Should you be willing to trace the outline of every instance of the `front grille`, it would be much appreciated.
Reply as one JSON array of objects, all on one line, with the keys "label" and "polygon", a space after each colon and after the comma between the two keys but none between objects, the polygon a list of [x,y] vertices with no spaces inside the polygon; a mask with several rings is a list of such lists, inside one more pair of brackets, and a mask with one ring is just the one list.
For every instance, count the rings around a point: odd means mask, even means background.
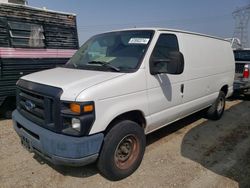
[{"label": "front grille", "polygon": [[17,90],[17,108],[22,115],[31,121],[39,125],[44,127],[51,128],[53,127],[53,99],[43,95],[19,88]]},{"label": "front grille", "polygon": [[245,64],[243,63],[236,63],[235,69],[235,73],[243,73]]},{"label": "front grille", "polygon": [[62,89],[56,87],[45,85],[24,80],[20,79],[17,83],[17,108],[20,113],[26,118],[38,125],[57,133],[60,133],[62,128],[62,120],[60,114],[61,103],[60,98],[62,93]]}]

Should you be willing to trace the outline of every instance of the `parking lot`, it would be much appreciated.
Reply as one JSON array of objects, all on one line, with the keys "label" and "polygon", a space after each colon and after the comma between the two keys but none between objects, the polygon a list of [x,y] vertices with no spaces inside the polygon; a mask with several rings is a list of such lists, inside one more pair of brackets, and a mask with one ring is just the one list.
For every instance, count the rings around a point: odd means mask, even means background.
[{"label": "parking lot", "polygon": [[99,174],[97,169],[94,164],[86,167],[75,168],[67,167],[56,167],[40,159],[39,157],[29,153],[23,149],[18,138],[13,129],[11,120],[0,120],[0,183],[0,187],[107,187],[190,187],[194,188],[199,187],[208,188],[215,187],[250,187],[250,100],[235,99],[227,101],[227,109],[222,119],[218,121],[209,121],[203,117],[202,113],[195,114],[147,136],[147,149],[142,164],[134,174],[128,178],[118,182],[111,182],[105,179]]}]

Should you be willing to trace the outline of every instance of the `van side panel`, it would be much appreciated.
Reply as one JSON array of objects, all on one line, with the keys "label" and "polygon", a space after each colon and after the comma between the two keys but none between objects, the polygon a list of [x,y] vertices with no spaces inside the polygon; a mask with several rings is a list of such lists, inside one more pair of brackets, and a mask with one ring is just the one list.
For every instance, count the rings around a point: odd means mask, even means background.
[{"label": "van side panel", "polygon": [[216,99],[221,88],[226,84],[231,91],[233,83],[234,73],[234,69],[233,52],[231,48],[230,43],[225,41],[213,38],[195,35],[188,34],[182,33],[182,40],[179,41],[180,45],[181,51],[184,55],[185,63],[184,73],[185,78],[184,87],[183,103],[182,108],[183,109],[182,114],[184,116],[190,113],[199,109],[204,108],[212,104]]},{"label": "van side panel", "polygon": [[[232,90],[234,74],[234,62],[233,53],[229,42],[211,37],[185,33],[179,33],[165,32],[168,33],[175,34],[178,38],[180,52],[184,55],[185,66],[184,64],[184,72],[180,75],[176,75],[164,74],[160,75],[168,78],[172,77],[176,79],[170,79],[170,84],[167,88],[173,90],[177,80],[179,84],[184,84],[184,90],[183,95],[180,90],[180,87],[176,88],[175,96],[181,96],[181,103],[173,106],[167,105],[169,107],[157,113],[150,114],[150,116],[146,117],[147,121],[147,125],[146,132],[149,133],[186,116],[205,108],[211,105],[216,99],[222,87],[226,85],[228,86],[228,96],[232,94]],[[169,102],[169,104],[177,104],[173,97]],[[150,94],[151,85],[148,85],[148,91]],[[149,99],[156,97],[152,95],[149,95]],[[153,105],[149,105],[149,110],[151,109]],[[159,90],[157,95],[160,95],[161,90]],[[175,116],[175,119],[169,118]],[[158,75],[154,77],[160,76]]]}]

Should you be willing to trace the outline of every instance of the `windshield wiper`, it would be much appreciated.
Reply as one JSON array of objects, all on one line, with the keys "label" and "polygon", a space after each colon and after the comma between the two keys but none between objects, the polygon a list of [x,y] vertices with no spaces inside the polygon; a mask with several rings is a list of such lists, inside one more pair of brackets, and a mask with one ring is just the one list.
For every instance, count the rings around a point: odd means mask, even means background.
[{"label": "windshield wiper", "polygon": [[120,69],[114,66],[109,63],[100,61],[91,61],[87,63],[90,64],[95,64],[100,65],[104,67],[107,67],[117,72],[120,72]]}]

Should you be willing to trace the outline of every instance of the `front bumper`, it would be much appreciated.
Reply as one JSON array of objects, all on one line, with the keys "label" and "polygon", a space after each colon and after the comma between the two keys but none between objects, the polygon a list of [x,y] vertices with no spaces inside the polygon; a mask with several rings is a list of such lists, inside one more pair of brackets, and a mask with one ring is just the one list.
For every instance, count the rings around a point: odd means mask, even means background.
[{"label": "front bumper", "polygon": [[74,137],[55,133],[39,126],[23,117],[16,109],[12,114],[13,124],[14,128],[17,133],[21,139],[23,143],[30,152],[34,152],[56,165],[79,166],[83,166],[95,162],[99,155],[99,152],[101,148],[104,136],[102,133],[90,136],[80,137]]}]

